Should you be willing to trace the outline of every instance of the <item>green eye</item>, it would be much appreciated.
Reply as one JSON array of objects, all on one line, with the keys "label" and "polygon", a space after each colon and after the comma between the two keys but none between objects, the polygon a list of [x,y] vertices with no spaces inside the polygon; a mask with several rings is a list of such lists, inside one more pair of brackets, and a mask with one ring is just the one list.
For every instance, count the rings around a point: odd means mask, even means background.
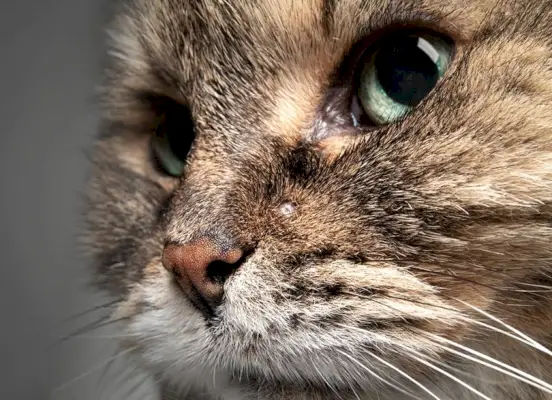
[{"label": "green eye", "polygon": [[194,138],[194,124],[189,110],[183,106],[167,99],[158,100],[156,105],[160,110],[160,119],[155,134],[152,138],[151,145],[153,155],[159,166],[168,174],[177,177],[182,174],[186,165],[186,160],[190,152]]},{"label": "green eye", "polygon": [[372,122],[379,125],[388,124],[400,119],[407,114],[427,96],[447,70],[452,56],[452,46],[443,39],[429,34],[409,34],[395,36],[391,39],[385,41],[373,52],[368,55],[362,69],[358,91],[358,98],[363,109]]},{"label": "green eye", "polygon": [[185,166],[185,155],[179,154],[180,150],[174,143],[174,142],[165,132],[161,135],[156,135],[153,139],[152,146],[155,157],[160,165],[168,174],[176,177],[181,175]]}]

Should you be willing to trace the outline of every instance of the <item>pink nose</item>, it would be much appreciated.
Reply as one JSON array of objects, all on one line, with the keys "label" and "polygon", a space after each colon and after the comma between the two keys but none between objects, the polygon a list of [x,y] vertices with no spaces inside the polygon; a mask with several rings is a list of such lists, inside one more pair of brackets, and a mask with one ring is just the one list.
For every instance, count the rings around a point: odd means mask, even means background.
[{"label": "pink nose", "polygon": [[176,244],[168,244],[164,249],[162,259],[163,266],[172,273],[186,295],[197,305],[197,301],[206,302],[209,307],[215,307],[222,298],[224,281],[238,268],[238,262],[243,258],[243,251],[237,248],[232,248],[223,251],[214,241],[207,238],[202,238],[193,242],[184,245]]}]

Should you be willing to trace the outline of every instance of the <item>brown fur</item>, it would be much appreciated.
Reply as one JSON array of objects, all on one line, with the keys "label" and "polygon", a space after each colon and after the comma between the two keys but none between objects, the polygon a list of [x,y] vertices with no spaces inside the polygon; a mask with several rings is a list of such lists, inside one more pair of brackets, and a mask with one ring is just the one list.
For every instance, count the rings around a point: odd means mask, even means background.
[{"label": "brown fur", "polygon": [[[144,365],[183,394],[207,390],[213,398],[313,399],[318,398],[400,398],[398,393],[366,371],[367,367],[425,397],[427,393],[369,354],[380,355],[445,399],[477,399],[473,393],[404,353],[411,350],[440,359],[469,375],[456,375],[491,398],[527,400],[551,398],[547,393],[442,350],[427,332],[481,351],[547,381],[552,381],[552,357],[473,322],[496,325],[466,303],[490,313],[544,345],[552,345],[552,140],[552,2],[545,0],[426,0],[192,1],[176,0],[136,0],[121,11],[112,28],[112,60],[105,83],[104,118],[89,187],[86,240],[99,266],[99,282],[122,299],[119,314],[129,318],[127,332]],[[353,92],[355,63],[365,48],[389,31],[418,25],[447,35],[456,43],[452,65],[433,92],[405,120],[382,127],[358,128],[349,123],[342,107]],[[205,321],[191,308],[159,261],[165,242],[185,243],[207,233],[229,237],[234,245],[253,250],[247,260],[225,284],[225,300],[212,320]],[[195,135],[193,147],[182,179],[167,178],[154,164],[149,143],[156,129],[179,129],[183,135]],[[211,376],[214,368],[226,377],[218,384],[194,384],[195,374]],[[292,215],[283,215],[279,206],[287,201],[297,205]]]}]

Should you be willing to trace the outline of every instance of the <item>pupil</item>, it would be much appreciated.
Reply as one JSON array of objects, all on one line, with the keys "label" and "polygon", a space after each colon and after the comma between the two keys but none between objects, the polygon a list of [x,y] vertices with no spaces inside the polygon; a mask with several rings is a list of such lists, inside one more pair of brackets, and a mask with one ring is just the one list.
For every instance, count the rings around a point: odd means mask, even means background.
[{"label": "pupil", "polygon": [[190,149],[191,145],[189,138],[186,132],[178,131],[173,131],[169,130],[167,133],[167,138],[169,146],[173,154],[180,160],[185,160],[187,156]]},{"label": "pupil", "polygon": [[178,159],[182,161],[186,159],[191,147],[192,142],[191,138],[192,134],[191,130],[193,129],[190,125],[191,115],[187,109],[180,108],[174,109],[170,108],[167,113],[167,116],[164,127],[167,140],[170,148],[172,152]]},{"label": "pupil", "polygon": [[375,60],[376,73],[380,84],[390,98],[399,103],[409,106],[416,106],[431,90],[436,84],[439,78],[439,71],[436,64],[438,57],[438,53],[432,45],[422,38],[410,36],[399,40],[381,48],[377,54]]}]

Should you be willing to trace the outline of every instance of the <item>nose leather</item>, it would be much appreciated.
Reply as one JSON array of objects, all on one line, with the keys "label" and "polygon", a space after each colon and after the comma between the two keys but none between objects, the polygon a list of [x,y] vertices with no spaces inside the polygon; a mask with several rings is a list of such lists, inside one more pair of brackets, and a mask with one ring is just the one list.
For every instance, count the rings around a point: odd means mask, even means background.
[{"label": "nose leather", "polygon": [[217,274],[217,269],[230,269],[243,257],[243,251],[237,248],[223,249],[213,240],[206,238],[201,238],[190,243],[184,244],[168,244],[164,249],[162,259],[163,266],[172,273],[186,295],[190,297],[198,294],[210,304],[218,302],[222,296],[223,290],[224,276],[229,274]]}]

